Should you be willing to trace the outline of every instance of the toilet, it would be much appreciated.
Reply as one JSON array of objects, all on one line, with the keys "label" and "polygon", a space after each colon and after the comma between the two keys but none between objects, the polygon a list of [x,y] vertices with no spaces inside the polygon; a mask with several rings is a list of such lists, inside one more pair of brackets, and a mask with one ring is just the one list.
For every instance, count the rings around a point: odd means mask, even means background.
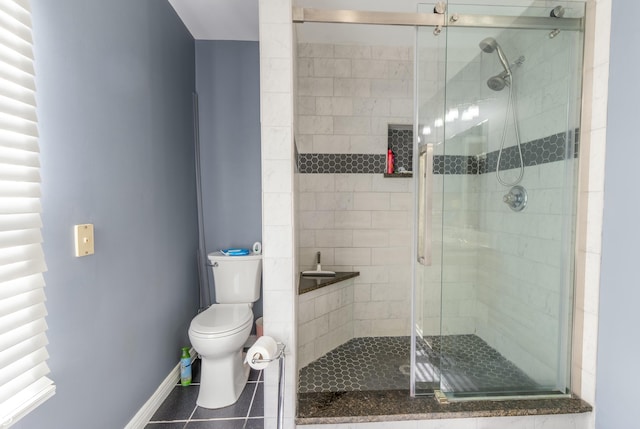
[{"label": "toilet", "polygon": [[192,345],[201,358],[201,379],[198,397],[196,402],[198,406],[212,409],[224,407],[236,403],[246,384],[250,368],[243,360],[243,346],[248,338],[253,324],[252,305],[260,297],[262,257],[259,253],[240,256],[226,256],[219,252],[214,252],[207,255],[214,274],[216,303],[196,316],[191,322],[188,334]]}]

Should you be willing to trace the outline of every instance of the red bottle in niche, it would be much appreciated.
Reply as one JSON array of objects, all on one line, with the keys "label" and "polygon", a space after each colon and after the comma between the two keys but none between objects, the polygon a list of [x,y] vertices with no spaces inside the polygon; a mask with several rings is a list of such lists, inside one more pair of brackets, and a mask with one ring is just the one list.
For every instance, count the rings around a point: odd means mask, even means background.
[{"label": "red bottle in niche", "polygon": [[387,169],[386,173],[389,174],[393,174],[394,172],[394,155],[391,149],[388,149],[387,158]]}]

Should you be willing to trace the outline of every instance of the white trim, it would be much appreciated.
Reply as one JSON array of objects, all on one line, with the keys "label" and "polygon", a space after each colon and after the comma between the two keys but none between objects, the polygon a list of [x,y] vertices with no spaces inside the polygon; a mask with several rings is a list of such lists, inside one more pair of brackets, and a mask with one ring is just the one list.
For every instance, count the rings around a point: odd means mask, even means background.
[{"label": "white trim", "polygon": [[[134,416],[125,427],[124,429],[143,429],[149,422],[151,418],[176,386],[180,376],[180,363],[178,363],[156,390],[153,394]],[[191,347],[190,352],[193,361],[197,357],[195,350]]]}]

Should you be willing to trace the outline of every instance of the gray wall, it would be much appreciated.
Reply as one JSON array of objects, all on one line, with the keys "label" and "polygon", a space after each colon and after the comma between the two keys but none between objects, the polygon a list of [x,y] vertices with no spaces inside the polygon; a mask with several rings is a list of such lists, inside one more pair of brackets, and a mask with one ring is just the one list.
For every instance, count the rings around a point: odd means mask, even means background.
[{"label": "gray wall", "polygon": [[637,396],[640,379],[638,372],[638,361],[640,354],[640,343],[637,330],[640,325],[640,282],[638,278],[638,265],[640,234],[638,223],[640,216],[640,203],[637,198],[637,174],[640,157],[640,147],[637,136],[637,110],[635,106],[640,98],[640,86],[638,82],[638,72],[640,61],[637,55],[630,55],[629,47],[640,47],[640,30],[635,19],[640,15],[640,3],[613,1],[609,90],[609,97],[604,204],[604,215],[597,368],[596,425],[597,429],[612,429],[637,427],[639,421]]},{"label": "gray wall", "polygon": [[[188,344],[187,328],[198,306],[196,262],[197,232],[192,109],[192,93],[195,87],[194,42],[166,0],[32,0],[42,157],[44,245],[48,269],[46,273],[51,375],[57,386],[57,394],[16,426],[23,428],[121,428],[132,418],[179,361],[179,347]],[[82,258],[73,257],[72,224],[95,223],[95,255]]]},{"label": "gray wall", "polygon": [[[196,45],[196,85],[199,101],[203,207],[207,252],[230,247],[250,247],[256,241],[261,241],[261,179],[259,65],[259,42],[223,41],[211,41],[197,40]],[[260,300],[253,308],[256,317],[262,314],[262,305]]]}]

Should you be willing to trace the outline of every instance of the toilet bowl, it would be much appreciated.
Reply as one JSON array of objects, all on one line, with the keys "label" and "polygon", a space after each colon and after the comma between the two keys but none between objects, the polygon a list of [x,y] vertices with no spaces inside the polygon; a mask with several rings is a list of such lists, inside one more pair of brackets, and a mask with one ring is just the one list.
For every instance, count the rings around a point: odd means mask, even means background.
[{"label": "toilet bowl", "polygon": [[243,360],[242,348],[249,336],[253,323],[253,315],[250,304],[243,303],[239,304],[214,304],[194,318],[191,323],[188,333],[193,348],[201,355],[201,383],[196,405],[206,408],[220,408],[236,403],[247,381],[250,368]]}]

